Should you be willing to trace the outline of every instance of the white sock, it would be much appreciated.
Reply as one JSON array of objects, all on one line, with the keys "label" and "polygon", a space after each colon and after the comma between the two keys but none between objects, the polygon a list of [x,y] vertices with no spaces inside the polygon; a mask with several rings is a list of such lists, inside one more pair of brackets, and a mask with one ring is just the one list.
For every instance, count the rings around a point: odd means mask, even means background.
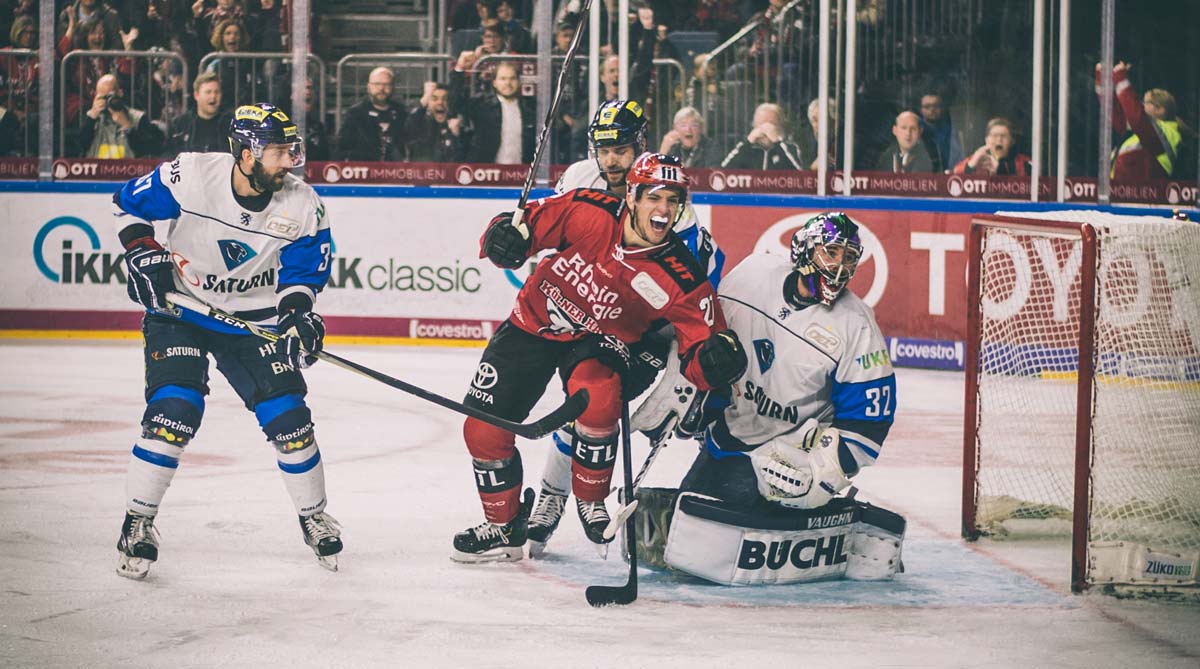
[{"label": "white sock", "polygon": [[170,444],[156,439],[140,438],[135,442],[127,471],[126,484],[127,509],[135,513],[152,516],[157,513],[162,500],[177,470],[184,447]]},{"label": "white sock", "polygon": [[561,451],[558,446],[559,439],[570,449],[572,436],[565,430],[560,429],[554,433],[552,447],[548,450],[542,476],[542,489],[563,496],[569,496],[571,490],[572,460],[570,455]]},{"label": "white sock", "polygon": [[278,465],[286,488],[299,515],[308,516],[323,510],[326,505],[324,471],[318,447],[314,439],[311,445],[301,450],[285,453],[277,452]]}]

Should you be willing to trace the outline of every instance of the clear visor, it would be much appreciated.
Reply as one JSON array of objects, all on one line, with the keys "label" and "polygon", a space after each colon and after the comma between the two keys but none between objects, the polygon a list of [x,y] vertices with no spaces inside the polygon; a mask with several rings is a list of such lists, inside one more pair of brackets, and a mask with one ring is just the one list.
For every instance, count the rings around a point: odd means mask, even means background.
[{"label": "clear visor", "polygon": [[290,167],[299,167],[305,165],[305,150],[303,140],[298,138],[289,143],[283,144],[256,145],[251,148],[255,158],[268,167],[277,167],[285,163],[285,161],[290,161]]}]

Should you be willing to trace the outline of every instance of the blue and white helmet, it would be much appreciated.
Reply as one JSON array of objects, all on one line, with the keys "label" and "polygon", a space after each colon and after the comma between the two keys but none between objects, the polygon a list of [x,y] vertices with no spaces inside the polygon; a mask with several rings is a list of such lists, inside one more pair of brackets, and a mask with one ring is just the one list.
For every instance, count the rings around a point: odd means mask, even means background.
[{"label": "blue and white helmet", "polygon": [[832,305],[853,276],[863,251],[857,224],[843,212],[825,212],[812,217],[794,233],[791,242],[791,259],[810,293],[825,305]]},{"label": "blue and white helmet", "polygon": [[305,156],[303,140],[299,135],[297,125],[281,110],[268,102],[240,106],[236,109],[229,130],[230,149],[235,158],[239,158],[243,147],[250,149],[256,160],[261,160],[265,148],[269,145],[286,145],[294,167],[302,166],[305,161]]}]

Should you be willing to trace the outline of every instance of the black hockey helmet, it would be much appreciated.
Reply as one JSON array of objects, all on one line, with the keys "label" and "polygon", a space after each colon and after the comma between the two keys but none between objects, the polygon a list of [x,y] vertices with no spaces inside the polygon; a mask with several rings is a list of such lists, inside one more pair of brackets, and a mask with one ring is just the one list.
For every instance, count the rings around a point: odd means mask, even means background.
[{"label": "black hockey helmet", "polygon": [[293,160],[293,167],[303,166],[305,159],[303,140],[299,135],[297,125],[281,110],[269,103],[256,103],[237,107],[229,131],[230,149],[235,158],[240,158],[242,147],[250,149],[256,160],[260,160],[267,145],[286,145]]},{"label": "black hockey helmet", "polygon": [[635,150],[635,154],[639,154],[645,150],[645,129],[647,123],[643,109],[636,101],[618,99],[605,102],[598,109],[588,129],[589,148],[593,153],[600,147],[633,145]]},{"label": "black hockey helmet", "polygon": [[[826,305],[831,305],[853,276],[863,252],[858,224],[843,212],[825,212],[812,217],[798,230],[794,233],[791,242],[791,260],[814,297]],[[841,248],[840,255],[833,249]]]}]

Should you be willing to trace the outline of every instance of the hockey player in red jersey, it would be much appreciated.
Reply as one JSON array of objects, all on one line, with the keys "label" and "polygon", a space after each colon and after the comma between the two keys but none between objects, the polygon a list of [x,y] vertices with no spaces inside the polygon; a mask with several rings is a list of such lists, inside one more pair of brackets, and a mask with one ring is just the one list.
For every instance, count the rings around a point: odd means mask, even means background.
[{"label": "hockey player in red jersey", "polygon": [[[556,369],[568,394],[586,388],[591,401],[575,423],[571,490],[586,508],[585,531],[593,543],[606,543],[602,536],[609,519],[603,503],[610,490],[622,398],[620,375],[628,364],[628,343],[636,341],[656,321],[673,323],[684,375],[701,389],[726,386],[741,375],[748,363],[743,346],[726,324],[705,271],[672,229],[686,201],[688,180],[676,157],[647,153],[639,156],[627,177],[629,188],[624,200],[602,190],[578,189],[535,202],[524,211],[529,237],[512,224],[511,212],[494,217],[482,238],[481,255],[504,269],[518,267],[539,250],[558,249],[557,253],[542,260],[522,288],[512,312],[488,343],[464,403],[507,419],[523,420],[543,393]],[[464,562],[521,560],[534,493],[527,489],[522,500],[522,465],[513,434],[469,417],[464,426],[464,439],[471,454],[486,521],[454,536],[452,558]]]}]

